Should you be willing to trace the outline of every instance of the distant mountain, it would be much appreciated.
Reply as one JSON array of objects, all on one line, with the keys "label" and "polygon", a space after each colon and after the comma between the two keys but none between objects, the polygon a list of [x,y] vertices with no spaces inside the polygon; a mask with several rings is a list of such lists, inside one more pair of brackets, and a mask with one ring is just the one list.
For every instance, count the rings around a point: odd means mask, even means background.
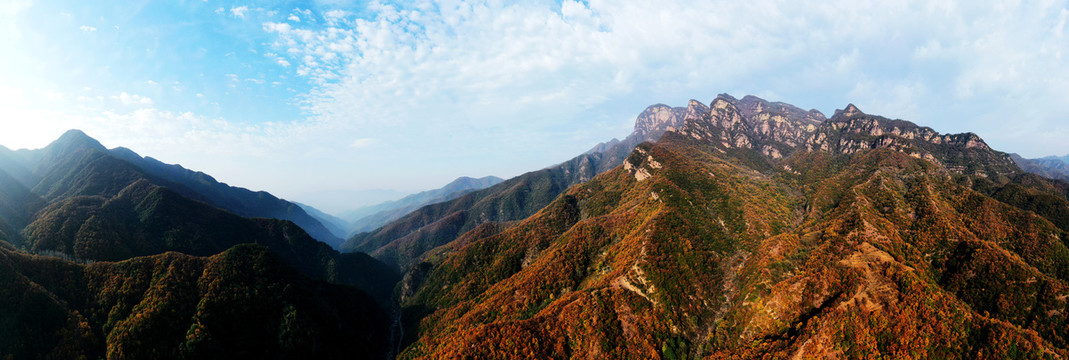
[{"label": "distant mountain", "polygon": [[649,107],[638,116],[633,133],[621,141],[613,142],[612,146],[598,145],[609,149],[601,152],[588,152],[556,166],[527,173],[482,190],[472,192],[453,200],[425,206],[372,231],[354,235],[340,248],[346,251],[358,251],[370,253],[382,261],[396,265],[403,269],[413,264],[424,252],[449,242],[479,225],[487,222],[519,220],[528,217],[547,205],[557,196],[569,187],[590,180],[596,175],[618,166],[634,147],[642,142],[655,140],[667,131],[682,124],[687,109],[658,104]]},{"label": "distant mountain", "polygon": [[339,190],[335,189],[325,189],[313,191],[303,192],[299,195],[300,201],[309,204],[314,204],[319,209],[325,212],[336,216],[350,222],[368,214],[366,213],[360,216],[354,216],[347,214],[353,210],[376,205],[383,202],[397,200],[411,193],[390,189]]},{"label": "distant mountain", "polygon": [[614,138],[607,142],[600,143],[596,145],[583,154],[589,154],[602,153],[610,149],[620,143],[620,140]]},{"label": "distant mountain", "polygon": [[[993,150],[975,133],[941,134],[910,122],[866,114],[851,104],[830,117],[746,96],[741,100],[722,94],[707,105],[693,100],[684,111],[683,121],[654,142],[639,144],[619,166],[566,190],[523,221],[486,221],[433,247],[411,252],[401,289],[405,329],[403,358],[959,358],[1063,358],[1069,355],[1069,246],[1069,184],[1025,173],[1004,153]],[[387,242],[382,250],[400,244],[420,247],[433,242],[409,237]],[[415,216],[449,212],[441,204],[424,208],[404,218],[416,222]],[[469,209],[460,199],[476,202],[494,187],[456,199],[452,206]]]},{"label": "distant mountain", "polygon": [[303,209],[306,213],[314,218],[326,227],[335,237],[342,238],[346,237],[348,233],[349,222],[335,216],[326,213],[310,205],[299,203],[295,203]]},{"label": "distant mountain", "polygon": [[1034,159],[1026,159],[1016,154],[1011,154],[1014,162],[1023,170],[1039,175],[1054,179],[1069,181],[1069,155],[1062,157],[1050,156]]},{"label": "distant mountain", "polygon": [[[335,247],[341,244],[342,240],[331,232],[319,221],[305,212],[299,205],[278,198],[264,191],[255,192],[244,188],[230,186],[219,182],[207,174],[186,169],[179,165],[166,164],[150,157],[143,157],[128,149],[119,147],[109,151],[113,156],[126,161],[140,168],[149,174],[184,187],[176,190],[184,195],[245,217],[260,217],[293,221],[316,239]],[[185,192],[186,188],[192,192]]]},{"label": "distant mountain", "polygon": [[[367,252],[388,263],[395,263],[402,268],[412,265],[417,258],[425,252],[453,240],[482,223],[523,219],[549,204],[558,195],[571,186],[590,180],[596,175],[620,165],[634,147],[643,142],[658,140],[666,131],[673,131],[684,124],[685,119],[700,116],[704,105],[692,100],[687,108],[657,104],[649,106],[636,119],[633,133],[621,141],[615,140],[595,146],[590,151],[557,166],[525,174],[484,190],[472,193],[454,200],[422,208],[373,231],[354,235],[340,249]],[[826,117],[817,110],[806,111],[789,104],[769,102],[749,95],[741,100],[726,96],[727,100],[741,108],[756,121],[761,122],[760,136],[787,136],[786,130],[796,135],[806,131],[811,131]],[[800,129],[783,120],[789,118],[800,123]]]},{"label": "distant mountain", "polygon": [[372,230],[401,217],[423,206],[454,199],[470,192],[486,188],[501,183],[503,179],[492,176],[487,176],[482,178],[461,177],[438,189],[425,191],[407,196],[395,201],[390,201],[360,209],[349,214],[368,214],[351,221],[347,236],[360,232],[364,232]]},{"label": "distant mountain", "polygon": [[54,358],[58,359],[97,358],[277,358],[281,359],[330,358],[383,358],[387,352],[389,319],[366,294],[349,287],[307,280],[267,249],[253,245],[242,245],[210,257],[196,257],[172,252],[113,263],[101,262],[85,266],[47,257],[30,256],[0,245],[0,354],[12,358]]},{"label": "distant mountain", "polygon": [[44,202],[19,181],[0,168],[0,239],[15,243],[22,242],[21,230],[30,223],[33,212],[42,207]]},{"label": "distant mountain", "polygon": [[27,167],[28,165],[21,155],[3,146],[0,146],[0,169],[3,169],[7,175],[16,180],[23,186],[27,187],[31,187],[36,184],[38,180]]}]

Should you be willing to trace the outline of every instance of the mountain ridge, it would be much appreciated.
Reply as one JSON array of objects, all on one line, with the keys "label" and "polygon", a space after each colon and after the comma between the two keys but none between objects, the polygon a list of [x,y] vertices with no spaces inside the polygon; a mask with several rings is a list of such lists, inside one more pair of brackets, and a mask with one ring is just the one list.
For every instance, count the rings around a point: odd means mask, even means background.
[{"label": "mountain ridge", "polygon": [[176,164],[166,164],[150,157],[143,157],[126,148],[118,147],[108,151],[114,156],[137,166],[148,173],[184,186],[189,191],[184,195],[195,197],[212,205],[242,216],[272,218],[293,221],[315,238],[334,247],[340,245],[342,241],[330,231],[317,219],[308,214],[299,205],[276,197],[265,191],[254,191],[220,182],[211,176],[202,172],[190,170]]},{"label": "mountain ridge", "polygon": [[[362,254],[339,254],[329,245],[316,240],[293,221],[267,218],[249,218],[211,205],[211,200],[184,185],[153,174],[117,156],[81,131],[71,130],[46,147],[37,151],[21,150],[16,154],[36,178],[37,183],[28,189],[16,181],[0,183],[0,237],[28,252],[58,256],[79,261],[119,261],[134,257],[155,255],[169,251],[179,251],[198,256],[211,256],[243,243],[259,243],[265,245],[308,277],[356,286],[369,293],[386,307],[398,276],[395,271],[377,265],[378,261]],[[186,174],[206,174],[189,172],[178,166],[171,168]],[[282,201],[268,195],[262,198],[275,203]],[[127,150],[119,150],[120,155],[137,155]],[[214,181],[206,184],[231,189]]]},{"label": "mountain ridge", "polygon": [[494,176],[488,176],[480,178],[474,178],[462,176],[437,189],[428,190],[406,196],[400,199],[386,202],[360,209],[362,213],[367,212],[368,214],[352,220],[345,236],[351,236],[356,233],[370,231],[403,216],[420,207],[432,204],[451,200],[470,192],[480,190],[497,184],[505,180]]},{"label": "mountain ridge", "polygon": [[[1069,253],[1066,228],[1050,222],[1068,203],[1059,183],[1024,175],[1005,154],[991,149],[975,134],[938,134],[912,123],[868,115],[849,105],[818,125],[804,122],[781,123],[743,115],[729,97],[719,96],[708,106],[692,101],[685,123],[656,142],[639,144],[621,166],[571,188],[529,218],[519,221],[486,223],[426,253],[402,283],[408,337],[402,358],[445,357],[861,357],[872,355],[979,358],[1066,356],[1064,296],[1069,295]],[[1056,204],[1048,209],[1026,209],[1005,190],[1016,187],[1033,196],[1047,193]]]},{"label": "mountain ridge", "polygon": [[414,265],[413,261],[424,252],[454,239],[481,224],[493,221],[511,221],[526,218],[550,203],[552,199],[571,186],[590,180],[596,175],[619,165],[635,146],[644,141],[654,140],[684,121],[685,109],[656,104],[648,107],[636,117],[636,124],[632,134],[601,152],[587,152],[562,163],[518,176],[488,188],[470,193],[450,201],[425,206],[377,229],[350,237],[342,247],[342,251],[361,251],[369,253],[386,262],[397,265],[401,269]]},{"label": "mountain ridge", "polygon": [[1061,157],[1053,156],[1048,156],[1040,158],[1030,159],[1024,158],[1017,154],[1011,154],[1012,160],[1020,167],[1024,170],[1029,172],[1049,178],[1069,181],[1069,155]]}]

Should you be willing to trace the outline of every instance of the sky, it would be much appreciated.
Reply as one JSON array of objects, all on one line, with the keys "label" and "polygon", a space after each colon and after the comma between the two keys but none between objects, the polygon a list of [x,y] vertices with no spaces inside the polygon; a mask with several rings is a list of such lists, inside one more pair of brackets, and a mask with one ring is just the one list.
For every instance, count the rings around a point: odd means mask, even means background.
[{"label": "sky", "polygon": [[256,2],[200,0],[134,1],[2,0],[0,10],[0,144],[13,149],[43,147],[70,128],[79,128],[109,147],[123,146],[145,155],[207,173],[230,184],[271,193],[336,213],[385,197],[440,187],[457,177],[493,175],[506,178],[566,161],[599,143],[629,135],[636,115],[653,103],[684,106],[690,98],[709,103],[717,94],[752,95],[831,113],[851,102],[867,113],[909,120],[945,133],[976,132],[996,149],[1032,157],[1069,154],[1069,77],[1068,0],[1014,1],[807,1],[785,0],[721,1],[419,1],[377,2],[334,0]]}]

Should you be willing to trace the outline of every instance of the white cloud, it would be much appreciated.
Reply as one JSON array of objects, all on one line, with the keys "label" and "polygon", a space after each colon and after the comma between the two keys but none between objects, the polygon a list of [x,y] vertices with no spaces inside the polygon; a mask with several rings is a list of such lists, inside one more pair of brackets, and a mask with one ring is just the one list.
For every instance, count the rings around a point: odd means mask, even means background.
[{"label": "white cloud", "polygon": [[248,6],[240,6],[236,7],[231,7],[230,12],[232,16],[244,19],[246,14],[249,10]]},{"label": "white cloud", "polygon": [[111,97],[112,99],[120,101],[123,105],[152,105],[153,101],[151,98],[144,96],[136,94],[131,94],[124,92],[122,92],[119,94]]},{"label": "white cloud", "polygon": [[[272,47],[317,87],[306,98],[309,110],[324,120],[383,130],[416,125],[456,130],[458,121],[479,130],[511,126],[514,134],[539,133],[585,125],[577,114],[592,111],[630,118],[648,103],[667,101],[679,104],[694,96],[708,102],[718,92],[780,94],[780,100],[828,111],[854,101],[867,111],[905,118],[946,131],[976,131],[994,138],[1005,123],[998,118],[1013,115],[1022,100],[1041,99],[1048,113],[1036,115],[1046,122],[1063,121],[1066,111],[1058,99],[1069,98],[1069,69],[1060,59],[1069,45],[1060,38],[1067,18],[1066,0],[1026,3],[925,2],[839,1],[813,3],[781,0],[692,2],[621,3],[601,0],[548,3],[473,1],[415,3],[411,6],[374,3],[368,7],[372,17],[329,11],[322,14],[326,27],[266,22],[263,30],[276,35]],[[977,122],[962,122],[949,114],[977,117]]]},{"label": "white cloud", "polygon": [[379,141],[378,139],[374,138],[360,138],[353,141],[350,145],[350,147],[357,148],[362,148],[367,147],[373,145]]},{"label": "white cloud", "polygon": [[93,32],[97,30],[97,28],[91,26],[85,25],[83,25],[79,27],[80,30],[84,32]]},{"label": "white cloud", "polygon": [[328,26],[337,26],[343,22],[346,17],[352,16],[352,13],[342,10],[330,10],[323,13],[323,17],[326,21]]},{"label": "white cloud", "polygon": [[301,22],[302,18],[312,22],[316,21],[315,20],[313,13],[310,9],[305,9],[295,8],[290,14],[287,18],[288,20],[296,22]]},{"label": "white cloud", "polygon": [[[582,1],[428,1],[393,4],[371,3],[363,12],[315,11],[297,8],[270,18],[267,11],[241,6],[216,9],[222,16],[274,19],[260,24],[271,48],[254,50],[285,69],[234,69],[221,80],[227,86],[263,81],[290,92],[303,87],[266,77],[279,70],[306,78],[313,89],[296,97],[310,118],[264,123],[256,119],[227,119],[159,108],[150,98],[131,93],[69,91],[63,96],[89,108],[83,111],[6,110],[20,101],[0,99],[0,108],[26,119],[42,119],[43,129],[80,127],[109,144],[128,146],[144,154],[183,163],[243,185],[277,190],[307,187],[306,173],[315,173],[339,187],[368,186],[431,187],[458,175],[513,175],[567,159],[601,141],[626,135],[635,116],[650,103],[685,104],[690,97],[708,101],[722,91],[738,96],[752,93],[828,112],[851,101],[867,112],[908,119],[944,131],[977,131],[997,147],[1037,155],[1069,152],[1068,131],[1069,68],[1065,64],[1066,0],[994,4],[959,1],[846,1],[803,2],[776,0],[694,2],[678,0],[652,2]],[[202,105],[227,99],[187,83]],[[164,100],[170,84],[160,89],[131,88]],[[0,142],[17,138],[5,123]],[[388,169],[365,176],[351,169]],[[314,9],[349,8],[316,2]]]}]

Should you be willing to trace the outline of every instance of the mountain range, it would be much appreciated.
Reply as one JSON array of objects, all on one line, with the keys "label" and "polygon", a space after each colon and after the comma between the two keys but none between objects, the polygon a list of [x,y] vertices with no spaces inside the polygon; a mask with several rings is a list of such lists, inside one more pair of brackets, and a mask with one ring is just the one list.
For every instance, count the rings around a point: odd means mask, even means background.
[{"label": "mountain range", "polygon": [[[642,115],[663,113],[667,130],[656,143],[646,142],[628,152],[622,165],[601,170],[583,157],[553,168],[527,174],[443,204],[425,207],[374,232],[356,236],[346,243],[406,270],[400,286],[406,336],[402,358],[752,358],[827,358],[848,357],[1029,358],[1066,356],[1066,312],[1069,221],[1069,184],[1021,171],[1008,154],[993,150],[976,134],[943,134],[910,122],[869,115],[851,104],[830,117],[784,104],[720,95],[708,105],[692,100],[686,109],[653,107]],[[583,171],[598,175],[580,181],[565,176]],[[545,184],[578,183],[570,187],[530,186],[538,178]],[[635,135],[650,127],[636,126]]]},{"label": "mountain range", "polygon": [[654,104],[638,115],[632,135],[607,141],[568,161],[506,180],[462,178],[440,189],[413,195],[367,213],[360,231],[341,242],[336,236],[349,222],[269,195],[219,183],[208,175],[143,157],[123,148],[107,149],[80,131],[71,131],[41,150],[0,151],[0,356],[18,358],[201,358],[205,357],[426,358],[1060,358],[1068,357],[1069,183],[1058,178],[1056,159],[1026,159],[992,149],[976,133],[946,134],[906,121],[868,114],[851,104],[829,116],[784,103],[721,94],[707,104],[693,99],[684,108]]},{"label": "mountain range", "polygon": [[1051,156],[1040,158],[1030,159],[1026,159],[1016,154],[1011,154],[1014,161],[1022,170],[1051,178],[1069,181],[1069,155],[1061,157]]}]

